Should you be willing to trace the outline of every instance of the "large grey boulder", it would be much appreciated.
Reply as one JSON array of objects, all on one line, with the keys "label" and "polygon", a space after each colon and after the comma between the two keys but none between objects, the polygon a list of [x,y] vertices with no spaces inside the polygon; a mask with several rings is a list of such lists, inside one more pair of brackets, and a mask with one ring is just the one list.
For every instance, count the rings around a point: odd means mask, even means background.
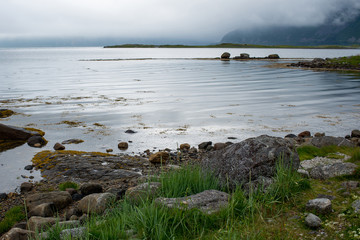
[{"label": "large grey boulder", "polygon": [[81,212],[86,213],[93,213],[102,214],[106,209],[109,203],[115,199],[116,197],[114,194],[110,193],[94,193],[96,194],[91,194],[85,197],[79,201],[78,208]]},{"label": "large grey boulder", "polygon": [[150,198],[154,198],[154,197],[157,193],[159,190],[161,186],[161,183],[159,182],[147,182],[142,184],[141,184],[131,188],[127,189],[125,195],[128,200],[135,202],[139,202],[143,199]]},{"label": "large grey boulder", "polygon": [[202,162],[203,167],[213,172],[217,176],[218,176],[222,184],[228,185],[232,188],[239,184],[245,185],[249,180],[254,181],[261,177],[273,177],[276,171],[276,164],[282,160],[282,164],[288,167],[292,167],[295,171],[298,169],[300,161],[294,145],[289,140],[281,138],[262,135],[262,136],[247,139],[239,143],[233,144],[222,150],[212,152],[205,157]]},{"label": "large grey boulder", "polygon": [[326,179],[338,176],[355,174],[354,173],[355,171],[358,167],[356,164],[347,162],[338,162],[340,163],[336,163],[329,165],[323,165],[317,166],[311,169],[310,173],[310,177],[316,179]]},{"label": "large grey boulder", "polygon": [[317,198],[315,199],[309,200],[306,205],[306,209],[310,211],[315,211],[321,214],[328,214],[332,212],[332,207],[331,200],[330,200],[326,198]]},{"label": "large grey boulder", "polygon": [[206,190],[206,191],[193,195],[187,197],[177,198],[165,198],[161,197],[156,199],[155,202],[161,205],[171,208],[177,208],[185,210],[189,210],[195,208],[201,211],[206,214],[210,214],[218,212],[222,208],[228,206],[229,194],[216,190]]},{"label": "large grey boulder", "polygon": [[353,147],[354,145],[352,142],[342,137],[324,136],[322,137],[316,137],[312,139],[311,140],[310,144],[316,147],[320,148],[326,146],[332,146],[330,145],[340,146]]},{"label": "large grey boulder", "polygon": [[30,211],[34,209],[35,207],[44,203],[53,203],[55,207],[59,210],[64,208],[70,204],[71,204],[72,200],[71,196],[68,192],[64,191],[55,191],[51,192],[39,193],[32,194],[26,197],[26,205],[29,210]]},{"label": "large grey boulder", "polygon": [[35,135],[39,135],[38,133],[26,130],[22,128],[11,126],[5,125],[0,123],[0,140],[20,140],[25,141],[30,138],[30,137]]},{"label": "large grey boulder", "polygon": [[321,219],[317,216],[311,213],[309,213],[305,219],[305,224],[311,228],[316,228],[320,227],[322,222]]}]

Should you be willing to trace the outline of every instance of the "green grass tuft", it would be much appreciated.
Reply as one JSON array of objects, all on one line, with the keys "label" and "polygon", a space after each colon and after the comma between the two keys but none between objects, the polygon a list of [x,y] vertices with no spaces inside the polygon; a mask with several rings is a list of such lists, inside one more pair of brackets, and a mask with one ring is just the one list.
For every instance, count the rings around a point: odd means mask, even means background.
[{"label": "green grass tuft", "polygon": [[59,184],[59,189],[62,191],[64,191],[68,188],[78,189],[79,186],[77,186],[79,185],[73,182],[64,182]]},{"label": "green grass tuft", "polygon": [[2,234],[6,232],[11,229],[12,226],[19,221],[25,219],[25,214],[24,207],[22,206],[15,206],[7,211],[3,220],[3,221],[0,222],[0,234]]}]

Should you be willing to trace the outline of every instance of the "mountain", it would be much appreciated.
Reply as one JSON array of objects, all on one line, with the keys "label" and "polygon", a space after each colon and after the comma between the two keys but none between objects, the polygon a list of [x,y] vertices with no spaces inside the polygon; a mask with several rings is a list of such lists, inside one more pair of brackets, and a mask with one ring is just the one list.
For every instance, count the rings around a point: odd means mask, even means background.
[{"label": "mountain", "polygon": [[320,26],[310,27],[283,27],[285,26],[256,28],[249,30],[237,30],[227,33],[221,40],[222,43],[238,43],[247,44],[270,45],[286,45],[305,46],[328,45],[351,45],[360,44],[360,15],[359,15],[346,22],[338,21],[338,18],[332,18],[332,20],[328,20]]}]

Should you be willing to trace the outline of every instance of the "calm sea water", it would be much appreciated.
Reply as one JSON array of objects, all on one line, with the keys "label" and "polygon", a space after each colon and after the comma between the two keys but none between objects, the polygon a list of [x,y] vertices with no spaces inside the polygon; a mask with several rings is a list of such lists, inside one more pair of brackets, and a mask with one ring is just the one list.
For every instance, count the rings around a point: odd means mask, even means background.
[{"label": "calm sea water", "polygon": [[[360,50],[247,49],[114,49],[92,48],[27,48],[23,49],[0,49],[0,108],[12,109],[19,114],[6,119],[0,119],[0,123],[18,126],[29,126],[44,130],[49,144],[41,149],[31,148],[26,145],[0,153],[0,192],[13,191],[21,182],[28,181],[20,176],[34,176],[36,181],[40,179],[39,172],[30,173],[22,168],[31,163],[31,159],[36,152],[43,150],[51,150],[55,143],[76,137],[86,141],[80,145],[66,145],[68,150],[101,151],[111,148],[117,153],[122,152],[116,148],[119,141],[132,141],[127,153],[137,153],[148,149],[153,150],[167,147],[175,150],[181,143],[187,142],[194,146],[203,141],[224,142],[228,141],[228,137],[236,137],[238,141],[263,134],[283,137],[287,134],[309,130],[313,132],[324,132],[328,135],[344,136],[350,133],[352,129],[360,128],[360,75],[355,73],[317,72],[308,70],[266,67],[275,62],[263,61],[238,61],[196,60],[192,58],[212,58],[220,56],[222,52],[228,51],[234,56],[244,52],[256,57],[263,57],[276,52],[283,58],[293,58],[336,57],[360,54]],[[86,61],[94,59],[124,59],[117,61]],[[124,133],[128,128],[138,132],[132,135]],[[69,121],[77,124],[69,125],[64,121]]]}]

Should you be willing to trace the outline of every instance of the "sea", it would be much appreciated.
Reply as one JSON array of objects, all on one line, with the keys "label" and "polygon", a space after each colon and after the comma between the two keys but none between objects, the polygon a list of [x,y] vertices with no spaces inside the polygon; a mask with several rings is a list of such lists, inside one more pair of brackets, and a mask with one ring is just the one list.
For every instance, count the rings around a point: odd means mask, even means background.
[{"label": "sea", "polygon": [[[52,150],[55,143],[70,139],[81,139],[85,141],[80,144],[65,145],[67,150],[106,152],[107,149],[113,149],[113,153],[139,154],[146,150],[155,151],[166,148],[175,150],[184,142],[196,147],[203,141],[222,142],[237,142],[264,134],[282,137],[290,133],[297,134],[306,130],[312,133],[321,132],[333,136],[344,136],[350,134],[352,129],[360,129],[360,73],[307,70],[282,67],[278,64],[316,58],[329,58],[356,55],[360,54],[360,49],[229,49],[207,48],[131,48],[71,47],[73,48],[0,48],[0,109],[10,109],[16,112],[12,117],[0,119],[0,123],[14,126],[38,128],[45,131],[48,144],[42,148],[32,148],[26,144],[0,153],[0,192],[17,191],[21,183],[32,177],[32,181],[39,181],[41,177],[38,171],[31,172],[24,170],[25,165],[30,165],[33,157],[39,151]],[[282,58],[278,60],[225,61],[213,60],[226,51],[236,56],[246,52],[252,57],[263,57],[276,53]],[[125,151],[118,149],[117,144],[123,141],[129,142],[129,148]],[[137,133],[132,134],[124,133],[130,129]]]}]

